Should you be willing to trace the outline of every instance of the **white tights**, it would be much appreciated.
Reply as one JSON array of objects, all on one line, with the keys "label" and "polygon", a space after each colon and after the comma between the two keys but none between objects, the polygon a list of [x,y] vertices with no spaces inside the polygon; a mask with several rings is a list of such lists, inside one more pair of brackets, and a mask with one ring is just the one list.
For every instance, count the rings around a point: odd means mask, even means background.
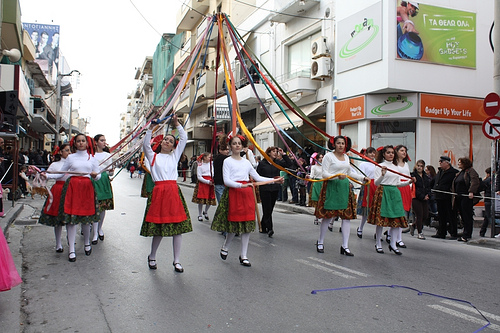
[{"label": "white tights", "polygon": [[[247,254],[249,242],[250,233],[243,233],[241,236],[241,258],[244,259],[248,259]],[[227,233],[224,244],[223,243],[222,249],[227,251],[231,243],[235,236],[235,233]]]},{"label": "white tights", "polygon": [[[341,223],[342,235],[343,241],[342,246],[345,250],[346,249],[348,248],[348,244],[350,233],[350,220],[346,219],[345,220],[343,219]],[[324,238],[330,222],[333,221],[333,218],[323,218],[320,228],[320,234],[318,240],[318,244],[324,244]]]},{"label": "white tights", "polygon": [[[181,250],[182,239],[182,235],[175,235],[172,237],[173,249],[173,262],[175,263],[179,263],[180,254]],[[156,253],[159,246],[163,238],[163,236],[153,236],[151,247],[151,252],[149,256],[150,261],[156,260]]]},{"label": "white tights", "polygon": [[106,213],[106,211],[102,211],[100,214],[100,219],[98,222],[94,222],[93,225],[93,241],[95,241],[97,240],[99,235],[104,235],[104,233],[102,231],[102,227],[103,223]]},{"label": "white tights", "polygon": [[[198,208],[199,214],[198,216],[202,216],[202,212],[203,204],[198,204]],[[210,205],[206,204],[205,207],[204,213],[207,214],[210,207]]]}]

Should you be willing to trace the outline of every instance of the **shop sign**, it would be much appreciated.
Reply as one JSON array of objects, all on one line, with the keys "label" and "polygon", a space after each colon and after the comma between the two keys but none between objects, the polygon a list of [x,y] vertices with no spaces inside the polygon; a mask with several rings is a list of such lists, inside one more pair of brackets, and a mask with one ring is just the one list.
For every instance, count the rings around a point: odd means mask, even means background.
[{"label": "shop sign", "polygon": [[335,102],[335,123],[341,123],[350,122],[355,120],[364,119],[365,117],[365,95],[360,96]]},{"label": "shop sign", "polygon": [[418,99],[416,93],[410,94],[404,94],[394,93],[392,94],[381,94],[367,95],[367,103],[366,101],[367,108],[366,117],[367,119],[396,118],[416,118],[418,113]]},{"label": "shop sign", "polygon": [[483,108],[483,99],[468,98],[453,96],[426,94],[422,93],[420,96],[420,118],[429,118],[438,120],[472,122],[482,122],[488,117]]}]

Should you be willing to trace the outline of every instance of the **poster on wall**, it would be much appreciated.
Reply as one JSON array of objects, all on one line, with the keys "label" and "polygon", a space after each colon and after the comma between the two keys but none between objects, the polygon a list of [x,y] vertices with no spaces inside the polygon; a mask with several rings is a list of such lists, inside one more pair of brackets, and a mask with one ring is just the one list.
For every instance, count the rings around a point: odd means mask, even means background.
[{"label": "poster on wall", "polygon": [[339,73],[371,63],[378,61],[382,59],[382,34],[381,30],[382,24],[382,2],[379,2],[354,14],[340,21],[337,28],[337,45],[340,47],[337,55],[337,72]]},{"label": "poster on wall", "polygon": [[424,4],[414,1],[397,0],[397,58],[401,59],[472,68],[476,68],[476,13]]},{"label": "poster on wall", "polygon": [[50,71],[54,63],[57,69],[59,62],[59,49],[60,25],[53,25],[34,23],[23,23],[23,29],[28,32],[35,47],[35,59],[42,60],[47,60],[48,66]]},{"label": "poster on wall", "polygon": [[418,113],[418,98],[416,93],[408,94],[395,93],[391,94],[385,94],[367,95],[367,108],[366,117],[367,119],[396,118],[416,118]]}]

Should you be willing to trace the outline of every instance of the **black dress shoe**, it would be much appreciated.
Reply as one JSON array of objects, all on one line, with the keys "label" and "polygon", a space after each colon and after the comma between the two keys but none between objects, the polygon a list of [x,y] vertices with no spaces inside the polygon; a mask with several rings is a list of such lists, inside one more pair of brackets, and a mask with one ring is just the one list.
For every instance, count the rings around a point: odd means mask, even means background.
[{"label": "black dress shoe", "polygon": [[68,258],[69,262],[75,262],[76,260],[76,256],[75,252],[70,252]]},{"label": "black dress shoe", "polygon": [[[85,254],[86,256],[90,256],[92,252],[92,248],[90,244],[89,245],[85,245],[84,248]],[[88,250],[86,249],[89,248]]]},{"label": "black dress shoe", "polygon": [[251,267],[251,263],[250,263],[248,258],[246,258],[242,259],[240,255],[239,260],[240,260],[240,264],[247,267]]},{"label": "black dress shoe", "polygon": [[396,243],[397,247],[402,248],[407,248],[407,246],[401,241]]},{"label": "black dress shoe", "polygon": [[184,272],[184,270],[180,263],[177,263],[173,262],[173,264],[175,272],[182,273]]},{"label": "black dress shoe", "polygon": [[433,235],[431,236],[432,238],[445,239],[446,237],[447,236],[442,236],[438,234]]},{"label": "black dress shoe", "polygon": [[358,227],[356,233],[357,231],[357,237],[361,239],[362,239],[362,232]]},{"label": "black dress shoe", "polygon": [[151,260],[149,256],[148,257],[148,263],[149,269],[155,270],[157,269],[156,258],[155,260]]},{"label": "black dress shoe", "polygon": [[274,233],[274,231],[273,230],[269,230],[268,233],[268,237],[272,237]]},{"label": "black dress shoe", "polygon": [[390,246],[389,244],[389,251],[393,251],[396,255],[402,255],[402,251],[401,253],[396,247],[396,249],[392,248],[391,244]]},{"label": "black dress shoe", "polygon": [[343,248],[343,246],[341,246],[340,250],[340,254],[342,254],[348,256],[354,256],[354,254],[350,252],[349,248]]},{"label": "black dress shoe", "polygon": [[322,244],[318,244],[320,243],[316,242],[316,246],[318,254],[319,253],[324,253],[324,245]]},{"label": "black dress shoe", "polygon": [[64,251],[65,250],[61,247],[62,248],[57,248],[56,251],[58,253],[63,253]]},{"label": "black dress shoe", "polygon": [[386,237],[386,242],[389,243],[390,243],[391,237],[392,236],[388,233],[387,229],[384,233],[384,234]]},{"label": "black dress shoe", "polygon": [[376,250],[377,253],[384,254],[384,252],[382,248],[378,248],[376,244],[375,246]]},{"label": "black dress shoe", "polygon": [[221,249],[220,252],[220,256],[222,260],[226,260],[228,255],[228,251],[223,249]]},{"label": "black dress shoe", "polygon": [[102,235],[97,236],[99,237],[99,240],[103,241],[105,237],[104,234]]},{"label": "black dress shoe", "polygon": [[464,237],[459,237],[457,240],[461,242],[468,242],[468,239]]},{"label": "black dress shoe", "polygon": [[97,240],[92,240],[91,244],[93,245],[97,245],[98,244],[98,240],[96,239]]}]

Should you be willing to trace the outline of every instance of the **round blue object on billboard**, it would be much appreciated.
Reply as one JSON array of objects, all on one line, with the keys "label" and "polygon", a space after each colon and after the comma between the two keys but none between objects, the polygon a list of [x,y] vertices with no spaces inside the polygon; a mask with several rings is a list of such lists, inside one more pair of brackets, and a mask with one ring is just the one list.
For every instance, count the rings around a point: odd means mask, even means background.
[{"label": "round blue object on billboard", "polygon": [[398,40],[398,55],[404,59],[419,60],[423,57],[424,49],[423,44],[421,38],[416,33],[412,32],[407,32],[401,36]]}]

